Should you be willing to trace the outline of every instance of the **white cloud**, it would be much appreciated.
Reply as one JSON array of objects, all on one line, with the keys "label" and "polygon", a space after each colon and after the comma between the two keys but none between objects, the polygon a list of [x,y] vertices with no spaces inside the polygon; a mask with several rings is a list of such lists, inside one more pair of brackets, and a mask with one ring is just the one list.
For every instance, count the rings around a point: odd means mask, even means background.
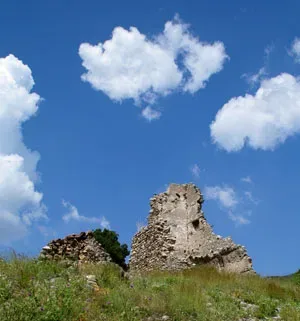
[{"label": "white cloud", "polygon": [[161,112],[158,111],[153,109],[149,106],[147,106],[147,107],[143,109],[142,114],[142,116],[150,122],[154,120],[159,119],[161,116]]},{"label": "white cloud", "polygon": [[[175,17],[174,21],[168,21],[165,25],[164,31],[160,34],[150,38],[143,34],[136,27],[131,27],[127,30],[121,27],[117,27],[113,30],[111,39],[97,45],[82,43],[79,49],[79,54],[83,61],[82,65],[86,68],[86,72],[81,76],[82,80],[90,83],[94,89],[104,92],[111,100],[120,102],[126,99],[133,99],[136,105],[148,104],[153,106],[159,97],[168,95],[176,91],[194,93],[205,86],[210,77],[221,70],[227,58],[223,42],[206,43],[201,41],[190,33],[188,26]],[[143,110],[142,115],[148,119],[150,109]],[[151,120],[159,118],[160,114],[156,114]],[[154,115],[152,111],[150,115]]]},{"label": "white cloud", "polygon": [[[249,192],[244,192],[244,196],[238,197],[236,192],[233,188],[226,186],[211,186],[213,187],[206,186],[204,190],[204,195],[206,200],[213,200],[218,202],[222,210],[226,212],[228,216],[237,226],[242,225],[249,224],[250,220],[246,216],[250,216],[251,211],[243,209],[243,204],[245,200],[245,196],[248,200],[252,194]],[[251,198],[251,202],[255,199]],[[257,203],[254,204],[257,205]]]},{"label": "white cloud", "polygon": [[55,230],[48,226],[42,225],[37,225],[37,227],[36,227],[39,232],[43,235],[45,239],[46,239],[50,238],[48,237],[57,238],[57,232]]},{"label": "white cloud", "polygon": [[256,205],[260,202],[259,201],[253,197],[253,195],[251,191],[245,191],[244,194],[248,200],[252,203]]},{"label": "white cloud", "polygon": [[293,42],[290,51],[289,49],[289,54],[293,57],[296,63],[300,63],[300,38],[298,38],[296,37]]},{"label": "white cloud", "polygon": [[106,228],[108,229],[110,228],[110,224],[105,217],[98,218],[94,217],[87,217],[79,214],[78,209],[73,205],[69,202],[67,202],[63,200],[62,205],[69,211],[62,217],[65,223],[68,223],[73,220],[73,221],[91,223],[95,223],[99,224],[102,228]]},{"label": "white cloud", "polygon": [[275,46],[274,43],[270,43],[272,44],[267,45],[264,50],[265,59],[267,62],[270,57],[271,53],[275,50]]},{"label": "white cloud", "polygon": [[259,69],[258,72],[254,73],[244,73],[242,76],[250,86],[252,88],[258,84],[267,77],[268,73],[268,69],[267,66],[268,66],[271,53],[273,52],[275,48],[274,44],[269,44],[271,45],[266,46],[264,50],[264,66]]},{"label": "white cloud", "polygon": [[144,222],[139,221],[139,222],[136,223],[137,232],[140,232],[143,228],[147,226],[148,225]]},{"label": "white cloud", "polygon": [[200,176],[201,171],[199,166],[197,164],[193,164],[195,165],[192,165],[190,169],[192,174],[194,178],[198,179]]},{"label": "white cloud", "polygon": [[204,194],[206,199],[209,200],[215,200],[219,202],[223,207],[228,208],[234,208],[238,203],[237,197],[235,192],[232,187],[222,186],[214,186],[212,187],[206,186],[204,190]]},{"label": "white cloud", "polygon": [[39,176],[36,169],[39,158],[39,154],[30,150],[24,145],[22,133],[22,123],[26,121],[36,114],[38,108],[38,104],[41,100],[39,95],[31,92],[34,85],[34,81],[29,67],[12,55],[10,55],[5,58],[0,58],[0,243],[7,244],[13,241],[20,239],[26,235],[28,231],[28,227],[35,221],[42,219],[47,219],[46,209],[42,202],[43,195],[35,190],[34,184],[38,181]]},{"label": "white cloud", "polygon": [[0,215],[0,244],[10,244],[11,242],[19,240],[26,236],[27,232],[28,232],[26,226],[19,216],[7,211],[2,210],[1,208]]},{"label": "white cloud", "polygon": [[251,184],[252,182],[252,180],[250,176],[245,176],[247,177],[242,177],[241,180],[243,182]]},{"label": "white cloud", "polygon": [[232,221],[236,223],[236,225],[245,225],[250,223],[250,220],[246,218],[242,215],[239,215],[235,214],[231,211],[229,211],[229,217]]},{"label": "white cloud", "polygon": [[105,217],[101,217],[100,220],[100,226],[103,228],[110,229],[110,223]]},{"label": "white cloud", "polygon": [[254,74],[248,74],[250,73],[244,74],[243,73],[242,78],[245,78],[248,84],[252,86],[255,86],[256,84],[261,82],[265,77],[268,74],[265,67],[261,67],[258,72]]},{"label": "white cloud", "polygon": [[233,98],[220,109],[210,127],[212,140],[220,147],[229,152],[241,150],[246,144],[254,149],[273,150],[280,144],[284,142],[288,137],[298,134],[300,131],[300,79],[286,73],[282,73],[276,77],[270,79],[264,80],[255,95],[246,95]]}]

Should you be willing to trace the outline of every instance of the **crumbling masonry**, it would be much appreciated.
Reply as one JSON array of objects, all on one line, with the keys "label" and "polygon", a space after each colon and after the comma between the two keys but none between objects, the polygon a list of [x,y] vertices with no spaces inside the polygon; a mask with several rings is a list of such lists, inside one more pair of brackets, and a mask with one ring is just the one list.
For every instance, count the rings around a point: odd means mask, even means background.
[{"label": "crumbling masonry", "polygon": [[171,184],[166,192],[154,196],[150,201],[151,210],[148,219],[148,225],[140,230],[133,238],[130,262],[130,270],[138,272],[156,270],[177,270],[191,267],[196,265],[209,264],[226,271],[241,273],[253,273],[252,262],[251,258],[247,254],[246,250],[242,245],[237,245],[229,238],[223,238],[214,234],[211,227],[207,222],[202,211],[203,196],[198,188],[192,184],[176,185],[178,184]]},{"label": "crumbling masonry", "polygon": [[64,239],[59,239],[53,240],[46,246],[41,250],[40,258],[54,260],[63,260],[72,261],[80,263],[103,263],[111,261],[111,257],[104,249],[95,239],[91,230],[87,232],[82,232],[79,234],[74,234],[66,236]]}]

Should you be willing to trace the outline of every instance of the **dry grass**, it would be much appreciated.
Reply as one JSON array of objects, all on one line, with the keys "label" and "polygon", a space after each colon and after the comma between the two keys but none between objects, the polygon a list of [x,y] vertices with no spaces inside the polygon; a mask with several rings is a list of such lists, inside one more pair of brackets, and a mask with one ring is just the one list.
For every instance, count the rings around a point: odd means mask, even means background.
[{"label": "dry grass", "polygon": [[[16,257],[9,262],[0,262],[0,321],[96,321],[138,321],[145,320],[150,316],[160,317],[167,314],[174,321],[227,321],[241,320],[246,317],[251,317],[257,320],[262,319],[266,320],[278,314],[278,307],[283,321],[300,321],[300,288],[294,278],[284,279],[264,279],[257,276],[244,276],[218,272],[211,268],[201,268],[175,273],[152,273],[142,277],[138,277],[128,280],[122,278],[119,269],[112,265],[88,265],[81,268],[65,268],[60,264]],[[88,273],[96,276],[98,287],[97,291],[87,287],[85,277]]]}]

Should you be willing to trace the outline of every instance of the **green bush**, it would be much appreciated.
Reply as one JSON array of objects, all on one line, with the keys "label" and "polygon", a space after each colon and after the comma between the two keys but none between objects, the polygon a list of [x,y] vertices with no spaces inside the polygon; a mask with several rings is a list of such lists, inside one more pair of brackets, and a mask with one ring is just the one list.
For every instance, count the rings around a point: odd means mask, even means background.
[{"label": "green bush", "polygon": [[101,244],[106,251],[106,252],[110,254],[111,257],[113,262],[123,267],[127,266],[126,265],[125,262],[126,257],[128,256],[130,252],[129,252],[127,244],[120,244],[119,239],[118,241],[119,235],[115,232],[107,229],[101,230],[102,229],[97,229],[95,230],[94,231],[94,236],[97,241]]},{"label": "green bush", "polygon": [[293,276],[292,278],[294,283],[297,283],[295,284],[300,285],[300,270],[298,270]]}]

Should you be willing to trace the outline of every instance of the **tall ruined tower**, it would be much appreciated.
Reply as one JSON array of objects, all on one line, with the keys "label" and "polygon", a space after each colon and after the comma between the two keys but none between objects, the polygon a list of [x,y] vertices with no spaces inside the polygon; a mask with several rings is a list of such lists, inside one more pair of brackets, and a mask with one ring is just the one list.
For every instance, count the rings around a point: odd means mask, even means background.
[{"label": "tall ruined tower", "polygon": [[203,196],[198,188],[192,184],[176,185],[178,184],[171,184],[166,192],[154,196],[150,201],[151,210],[148,219],[148,225],[136,234],[132,241],[132,247],[130,261],[130,271],[137,271],[166,270],[177,270],[203,264],[210,264],[220,269],[233,272],[242,273],[254,272],[252,266],[252,259],[248,256],[244,247],[234,244],[230,238],[223,238],[214,234],[211,227],[207,222],[202,211]]}]

